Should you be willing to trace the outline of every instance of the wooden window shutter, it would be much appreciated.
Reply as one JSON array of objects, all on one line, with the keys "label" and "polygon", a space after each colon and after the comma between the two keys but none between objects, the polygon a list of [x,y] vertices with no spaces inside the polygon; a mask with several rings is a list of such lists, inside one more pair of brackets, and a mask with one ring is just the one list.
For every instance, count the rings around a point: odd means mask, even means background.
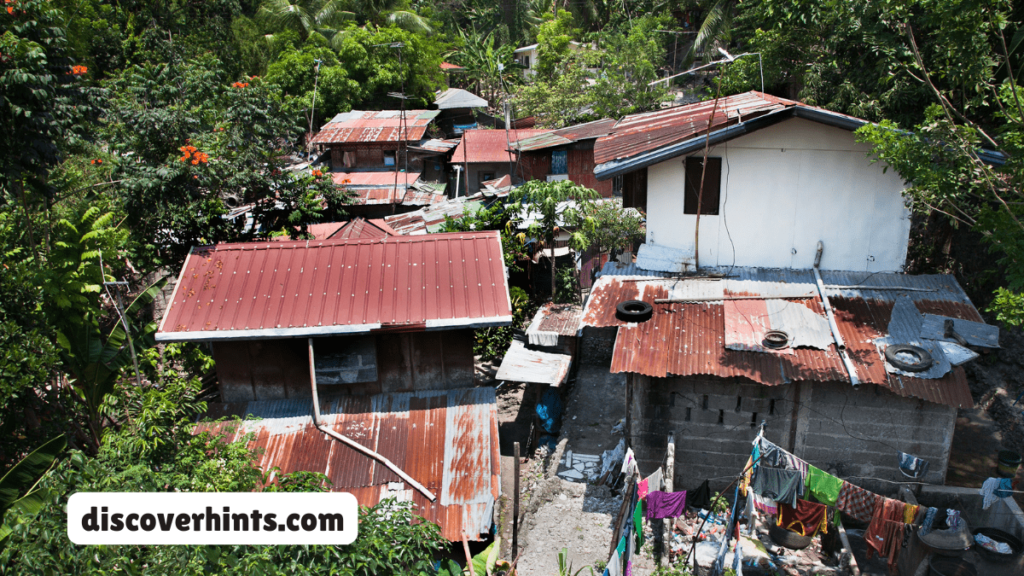
[{"label": "wooden window shutter", "polygon": [[[704,186],[703,195],[700,199],[700,215],[719,215],[721,172],[722,161],[720,157],[707,157],[707,170],[704,175]],[[685,158],[685,190],[684,213],[697,215],[698,195],[702,174],[702,168],[703,156]]]},{"label": "wooden window shutter", "polygon": [[642,169],[622,175],[623,207],[627,208],[631,207],[646,212],[647,208],[647,167]]}]

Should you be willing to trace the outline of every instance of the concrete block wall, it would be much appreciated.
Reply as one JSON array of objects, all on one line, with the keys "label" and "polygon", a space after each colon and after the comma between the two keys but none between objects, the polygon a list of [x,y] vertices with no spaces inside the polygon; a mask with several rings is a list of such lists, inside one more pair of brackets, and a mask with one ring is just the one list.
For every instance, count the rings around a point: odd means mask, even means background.
[{"label": "concrete block wall", "polygon": [[793,396],[795,392],[793,385],[769,387],[741,379],[726,379],[707,376],[683,378],[652,378],[633,374],[633,400],[630,407],[630,442],[642,474],[649,474],[663,464],[668,434],[675,433],[675,486],[679,489],[694,489],[706,479],[712,479],[711,488],[720,490],[726,487],[734,476],[741,472],[751,452],[751,442],[756,437],[761,421],[766,421],[766,435],[768,439],[784,447],[788,447],[791,435]]},{"label": "concrete block wall", "polygon": [[956,408],[912,398],[904,398],[875,385],[863,385],[856,389],[845,383],[815,383],[805,387],[804,404],[800,406],[794,453],[818,467],[844,478],[855,476],[869,478],[855,480],[860,485],[884,492],[891,489],[891,484],[870,478],[897,481],[907,480],[898,469],[898,450],[929,460],[930,466],[925,482],[940,484],[944,482],[956,417]]}]

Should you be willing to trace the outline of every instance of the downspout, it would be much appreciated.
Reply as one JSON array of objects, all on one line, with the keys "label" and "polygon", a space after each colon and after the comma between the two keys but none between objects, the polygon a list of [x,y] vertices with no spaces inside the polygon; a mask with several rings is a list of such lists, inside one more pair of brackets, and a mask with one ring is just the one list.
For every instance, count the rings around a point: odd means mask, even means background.
[{"label": "downspout", "polygon": [[320,431],[358,451],[378,461],[415,488],[432,502],[436,501],[436,496],[430,491],[408,475],[396,465],[382,455],[335,431],[322,422],[321,418],[315,373],[314,356],[312,338],[308,338],[308,344],[311,386],[313,401],[313,420],[315,425]]},{"label": "downspout", "polygon": [[836,322],[834,317],[834,313],[827,296],[825,292],[825,287],[819,272],[820,261],[823,253],[823,242],[819,240],[817,246],[813,269],[818,292],[825,310],[831,332],[839,354],[848,373],[852,385],[857,386],[861,383],[858,379],[856,369],[852,362],[847,355],[845,344],[841,336]]}]

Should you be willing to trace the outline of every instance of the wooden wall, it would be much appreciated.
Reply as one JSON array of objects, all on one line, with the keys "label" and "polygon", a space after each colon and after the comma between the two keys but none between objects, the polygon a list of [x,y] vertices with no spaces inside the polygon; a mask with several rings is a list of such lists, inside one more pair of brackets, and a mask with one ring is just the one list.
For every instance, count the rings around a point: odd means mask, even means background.
[{"label": "wooden wall", "polygon": [[[387,333],[353,336],[314,338],[314,355],[319,350],[343,347],[357,339],[372,339],[376,355],[376,380],[369,382],[322,384],[318,386],[319,394],[369,394],[458,388],[473,386],[474,372],[472,347],[474,334],[472,329],[423,332]],[[307,338],[224,341],[213,343],[213,352],[220,384],[222,401],[231,402],[311,397]]]}]

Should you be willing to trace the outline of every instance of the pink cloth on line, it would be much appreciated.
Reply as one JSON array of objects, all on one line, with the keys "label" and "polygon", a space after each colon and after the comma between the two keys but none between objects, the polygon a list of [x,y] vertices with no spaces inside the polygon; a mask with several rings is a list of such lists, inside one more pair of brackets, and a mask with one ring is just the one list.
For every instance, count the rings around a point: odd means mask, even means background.
[{"label": "pink cloth on line", "polygon": [[658,491],[649,492],[647,496],[647,504],[646,517],[648,520],[680,517],[684,515],[686,507],[686,490],[677,492],[669,493]]},{"label": "pink cloth on line", "polygon": [[638,497],[643,500],[648,494],[648,480],[644,478],[638,485]]}]

